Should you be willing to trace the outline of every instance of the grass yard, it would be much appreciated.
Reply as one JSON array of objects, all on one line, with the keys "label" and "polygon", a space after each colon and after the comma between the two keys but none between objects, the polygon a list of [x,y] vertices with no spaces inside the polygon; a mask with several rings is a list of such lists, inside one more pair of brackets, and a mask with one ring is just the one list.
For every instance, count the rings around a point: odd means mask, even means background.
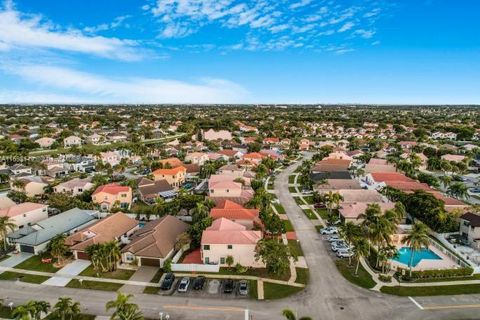
[{"label": "grass yard", "polygon": [[258,298],[257,285],[257,281],[255,280],[250,280],[249,283],[249,296],[252,300],[253,299],[257,300]]},{"label": "grass yard", "polygon": [[322,219],[327,220],[328,220],[329,216],[328,211],[327,209],[316,209],[317,213],[319,214]]},{"label": "grass yard", "polygon": [[290,221],[291,220],[282,220],[284,225],[284,228],[285,232],[290,232],[294,231],[294,229]]},{"label": "grass yard", "polygon": [[255,276],[263,278],[268,278],[277,280],[281,280],[288,281],[290,277],[290,270],[287,270],[286,274],[281,275],[277,274],[272,274],[268,273],[266,268],[252,268],[248,269],[245,273],[241,273],[241,274],[234,272],[236,271],[232,268],[225,267],[221,267],[219,272],[218,273],[218,274],[223,275],[236,275]]},{"label": "grass yard", "polygon": [[288,240],[288,245],[290,249],[291,252],[296,256],[303,256],[304,254],[299,241],[295,240]]},{"label": "grass yard", "polygon": [[116,291],[120,289],[123,285],[123,284],[112,283],[104,282],[90,281],[86,281],[84,280],[81,285],[78,279],[72,279],[66,286],[66,287],[73,288],[77,288],[94,290],[109,291]]},{"label": "grass yard", "polygon": [[313,196],[304,196],[303,199],[309,204],[313,204]]},{"label": "grass yard", "polygon": [[290,184],[294,184],[295,179],[295,175],[290,175],[288,178],[289,185]]},{"label": "grass yard", "polygon": [[284,298],[297,293],[303,290],[304,288],[299,287],[295,287],[286,285],[276,284],[264,282],[264,298],[267,300],[279,299]]},{"label": "grass yard", "polygon": [[[73,320],[93,320],[97,317],[95,315],[85,314],[79,314],[79,315],[73,318]],[[58,318],[54,317],[51,313],[44,318],[42,319],[47,320],[58,320]]]},{"label": "grass yard", "polygon": [[133,270],[118,269],[112,272],[103,273],[97,274],[92,265],[91,265],[79,274],[82,276],[85,276],[101,278],[105,278],[123,280],[127,280],[136,272]]},{"label": "grass yard", "polygon": [[279,214],[286,214],[286,212],[283,206],[279,203],[274,203],[273,205],[276,209]]},{"label": "grass yard", "polygon": [[47,276],[33,275],[7,271],[0,274],[0,280],[17,280],[17,279],[22,282],[40,284],[49,279],[49,277]]},{"label": "grass yard", "polygon": [[306,284],[304,285],[308,284],[309,278],[309,269],[307,268],[298,268],[298,267],[296,268],[297,278],[295,282],[297,283]]},{"label": "grass yard", "polygon": [[0,258],[0,262],[9,258],[11,256],[9,255],[5,255],[1,257]]},{"label": "grass yard", "polygon": [[0,305],[0,318],[7,319],[13,319],[13,317],[11,313],[12,310],[7,306],[4,306]]},{"label": "grass yard", "polygon": [[301,197],[293,197],[296,203],[296,204],[300,206],[301,205],[305,205],[305,204]]},{"label": "grass yard", "polygon": [[[149,281],[152,283],[159,283],[160,280],[163,274],[163,270],[159,269],[152,279]],[[157,294],[160,289],[159,287],[145,287],[143,293],[150,294]]]},{"label": "grass yard", "polygon": [[350,282],[361,287],[369,289],[374,287],[376,283],[375,282],[367,271],[360,265],[358,271],[358,275],[355,275],[356,262],[352,262],[352,266],[349,266],[348,258],[344,260],[337,260],[335,263],[340,273]]},{"label": "grass yard", "polygon": [[304,214],[311,220],[313,220],[317,219],[317,217],[314,213],[313,210],[309,209],[303,209]]},{"label": "grass yard", "polygon": [[292,186],[289,186],[288,189],[290,193],[297,193],[297,191],[296,187]]},{"label": "grass yard", "polygon": [[442,286],[420,287],[402,287],[404,286],[388,287],[386,286],[382,287],[380,291],[384,293],[401,296],[427,296],[448,295],[471,294],[476,294],[480,293],[480,284],[474,285],[460,285]]},{"label": "grass yard", "polygon": [[30,258],[15,266],[14,268],[19,269],[31,270],[36,271],[54,273],[58,271],[60,269],[53,266],[53,263],[42,263],[42,257],[39,255],[35,255]]}]

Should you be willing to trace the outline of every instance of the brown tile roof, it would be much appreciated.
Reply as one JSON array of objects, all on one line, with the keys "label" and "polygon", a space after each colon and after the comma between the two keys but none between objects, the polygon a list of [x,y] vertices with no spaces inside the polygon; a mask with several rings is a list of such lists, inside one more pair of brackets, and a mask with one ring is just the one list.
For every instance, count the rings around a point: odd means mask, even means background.
[{"label": "brown tile roof", "polygon": [[312,171],[317,172],[330,172],[343,171],[347,171],[351,163],[351,160],[343,159],[326,159],[316,163],[313,168]]},{"label": "brown tile roof", "polygon": [[180,234],[187,231],[189,225],[172,216],[168,215],[160,219],[148,222],[144,227],[138,230],[133,234],[131,243],[126,246],[122,249],[122,252],[129,252],[137,256],[151,257],[156,258],[165,258],[174,248],[177,238]]}]

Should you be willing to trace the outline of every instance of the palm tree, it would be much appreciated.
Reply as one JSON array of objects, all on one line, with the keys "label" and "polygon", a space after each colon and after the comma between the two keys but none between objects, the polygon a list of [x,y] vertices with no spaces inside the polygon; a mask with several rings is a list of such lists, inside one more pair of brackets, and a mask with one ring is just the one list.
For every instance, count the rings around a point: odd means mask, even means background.
[{"label": "palm tree", "polygon": [[31,315],[32,311],[31,307],[27,305],[21,305],[19,306],[18,306],[13,310],[12,315],[16,320],[30,320],[32,319]]},{"label": "palm tree", "polygon": [[54,315],[56,319],[65,320],[73,320],[76,316],[80,314],[80,305],[78,302],[74,302],[71,298],[67,297],[60,297],[54,307],[53,315]]},{"label": "palm tree", "polygon": [[[288,320],[295,320],[297,319],[295,314],[292,310],[288,309],[284,309],[282,312],[282,315]],[[311,320],[311,317],[302,317],[298,319],[301,320]]]},{"label": "palm tree", "polygon": [[443,175],[441,176],[438,177],[438,178],[443,185],[445,189],[446,188],[451,185],[452,180],[451,176]]},{"label": "palm tree", "polygon": [[370,246],[368,242],[369,241],[364,238],[357,238],[354,244],[353,251],[354,257],[357,261],[357,263],[355,271],[355,275],[358,275],[358,271],[360,262],[360,258],[361,259],[369,254]]},{"label": "palm tree", "polygon": [[4,251],[8,250],[7,249],[7,234],[14,231],[16,226],[12,221],[10,217],[6,216],[2,216],[1,218],[0,216],[0,237],[1,237],[3,241]]},{"label": "palm tree", "polygon": [[44,301],[29,301],[27,304],[27,308],[29,308],[32,319],[36,320],[40,320],[42,315],[43,314],[47,314],[50,309],[50,305],[48,302]]},{"label": "palm tree", "polygon": [[411,231],[406,237],[402,239],[402,243],[407,244],[411,251],[409,266],[410,274],[411,277],[412,272],[414,253],[419,250],[423,248],[428,248],[429,244],[428,227],[424,224],[420,222],[416,222],[413,226]]},{"label": "palm tree", "polygon": [[468,193],[468,189],[466,185],[462,183],[458,182],[453,184],[447,189],[447,194],[453,197],[458,198],[469,198],[470,196]]},{"label": "palm tree", "polygon": [[64,234],[59,234],[53,238],[49,243],[48,246],[48,250],[53,257],[57,258],[58,265],[62,265],[66,254],[68,252],[68,248],[65,243],[66,235]]},{"label": "palm tree", "polygon": [[141,313],[138,308],[139,307],[135,304],[128,301],[134,296],[128,293],[128,295],[118,292],[116,300],[108,301],[106,305],[106,310],[115,309],[110,319],[113,320],[138,320],[143,318]]},{"label": "palm tree", "polygon": [[398,255],[398,251],[395,245],[387,244],[389,245],[384,246],[380,248],[377,254],[378,260],[382,268],[382,273],[385,273],[385,268],[387,265],[388,261]]},{"label": "palm tree", "polygon": [[339,194],[341,193],[329,191],[326,195],[325,193],[325,201],[330,214],[331,214],[333,209],[338,209],[338,207],[343,198],[344,197]]},{"label": "palm tree", "polygon": [[192,211],[192,221],[194,222],[202,220],[204,218],[208,217],[209,213],[209,208],[206,206],[201,202],[197,202],[195,207]]}]

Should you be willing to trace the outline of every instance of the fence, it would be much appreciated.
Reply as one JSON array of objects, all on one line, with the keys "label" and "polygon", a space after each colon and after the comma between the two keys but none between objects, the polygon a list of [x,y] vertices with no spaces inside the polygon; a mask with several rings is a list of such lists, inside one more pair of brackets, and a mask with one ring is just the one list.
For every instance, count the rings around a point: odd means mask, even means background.
[{"label": "fence", "polygon": [[[438,243],[434,240],[430,239],[430,244],[439,250],[462,267],[476,268],[477,266],[472,262],[467,259],[459,252],[454,248],[452,244],[445,239],[444,235],[431,231],[430,234],[441,243]],[[456,254],[452,253],[456,251]]]},{"label": "fence", "polygon": [[206,264],[172,264],[171,266],[171,270],[175,272],[207,272],[218,273],[220,269],[220,265]]}]

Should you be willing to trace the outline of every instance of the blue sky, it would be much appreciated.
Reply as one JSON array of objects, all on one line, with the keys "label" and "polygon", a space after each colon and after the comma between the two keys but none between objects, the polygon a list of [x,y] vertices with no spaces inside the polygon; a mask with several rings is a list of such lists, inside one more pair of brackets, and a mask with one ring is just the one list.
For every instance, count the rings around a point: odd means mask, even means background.
[{"label": "blue sky", "polygon": [[72,103],[82,102],[93,103],[388,103],[443,104],[480,103],[480,2],[473,0],[458,1],[440,0],[260,0],[253,1],[223,0],[68,0],[16,0],[2,2],[0,6],[0,103],[29,103],[33,102]]}]

